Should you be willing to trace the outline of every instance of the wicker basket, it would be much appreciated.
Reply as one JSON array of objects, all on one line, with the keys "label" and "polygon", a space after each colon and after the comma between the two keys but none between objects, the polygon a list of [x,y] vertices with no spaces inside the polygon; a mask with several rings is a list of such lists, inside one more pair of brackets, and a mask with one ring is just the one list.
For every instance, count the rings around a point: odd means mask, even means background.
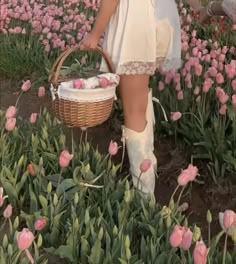
[{"label": "wicker basket", "polygon": [[[86,89],[82,89],[76,90],[76,100],[73,100],[65,98],[61,98],[58,94],[58,89],[61,83],[67,81],[71,80],[74,78],[62,77],[60,74],[61,69],[65,60],[71,53],[79,50],[79,47],[72,47],[74,48],[69,48],[60,55],[52,66],[49,77],[49,81],[51,84],[51,89],[53,100],[53,109],[57,118],[62,122],[68,126],[73,127],[85,128],[92,127],[96,126],[103,123],[109,118],[112,108],[115,95],[115,91],[116,87],[114,85],[106,88]],[[105,61],[110,72],[114,74],[114,67],[110,59],[107,55],[102,49],[98,47],[96,51],[101,54]]]}]

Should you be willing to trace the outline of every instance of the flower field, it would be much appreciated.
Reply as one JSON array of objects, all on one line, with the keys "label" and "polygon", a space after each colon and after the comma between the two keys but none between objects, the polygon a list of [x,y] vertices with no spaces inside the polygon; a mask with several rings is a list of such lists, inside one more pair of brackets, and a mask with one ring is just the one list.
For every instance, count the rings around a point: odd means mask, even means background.
[{"label": "flower field", "polygon": [[[158,157],[162,158],[163,141],[168,141],[170,161],[166,162],[165,166],[159,165],[159,174],[156,198],[145,199],[132,185],[126,164],[122,167],[121,158],[122,147],[119,139],[121,132],[108,122],[100,134],[106,141],[101,138],[97,139],[98,148],[88,141],[80,139],[78,131],[65,127],[54,117],[49,104],[50,100],[49,84],[47,82],[49,71],[57,56],[68,47],[76,46],[93,25],[100,0],[0,0],[0,203],[0,264],[52,263],[79,263],[176,264],[180,263],[193,264],[231,264],[236,263],[236,180],[236,26],[225,18],[214,19],[208,24],[203,26],[198,21],[198,16],[180,1],[179,8],[182,30],[182,68],[178,71],[164,72],[160,70],[149,80],[154,94],[159,100],[167,115],[167,122],[159,104],[155,105],[156,123],[156,141]],[[82,69],[98,68],[100,60],[98,55],[81,52],[72,56],[66,63],[62,70],[63,74],[72,73]],[[215,203],[200,205],[202,209],[194,208],[194,200],[210,194],[217,191]],[[114,106],[111,118],[118,124],[123,123],[119,100]],[[149,165],[143,162],[140,166],[144,172]],[[169,183],[168,198],[162,197]],[[169,166],[173,160],[177,160],[175,166]],[[202,220],[199,222],[197,215],[198,210]],[[171,183],[165,180],[171,174]],[[176,159],[181,152],[185,154]],[[191,218],[192,211],[196,216]],[[111,130],[112,135],[107,134]]]}]

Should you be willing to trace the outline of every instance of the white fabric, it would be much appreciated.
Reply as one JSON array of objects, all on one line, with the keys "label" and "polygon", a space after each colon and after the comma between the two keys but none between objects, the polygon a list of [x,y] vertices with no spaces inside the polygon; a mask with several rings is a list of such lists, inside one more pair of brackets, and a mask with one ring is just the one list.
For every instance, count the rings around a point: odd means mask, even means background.
[{"label": "white fabric", "polygon": [[[81,80],[83,84],[82,85],[81,89],[94,89],[100,87],[99,79],[104,78],[108,80],[111,85],[113,85],[117,86],[119,83],[119,79],[120,79],[119,75],[111,73],[103,73],[105,74],[100,74],[96,76],[85,79],[81,78],[78,80]],[[73,84],[74,80],[70,81],[62,82],[60,86],[72,89],[76,89],[73,86]],[[104,89],[106,89],[105,87]]]},{"label": "white fabric", "polygon": [[[117,9],[111,18],[107,28],[104,40],[104,49],[111,57],[116,69],[116,74],[140,74],[145,73],[150,74],[154,74],[155,70],[161,65],[164,70],[175,69],[179,68],[181,60],[180,56],[181,50],[181,34],[179,18],[176,4],[174,0],[120,0]],[[103,60],[101,67],[102,71],[108,71]]]},{"label": "white fabric", "polygon": [[147,125],[143,132],[137,132],[127,128],[123,126],[123,137],[126,141],[126,145],[130,164],[130,172],[132,176],[133,185],[144,193],[147,194],[154,194],[155,186],[155,173],[154,168],[155,164],[148,169],[145,173],[142,173],[140,178],[140,172],[141,174],[140,167],[141,163],[146,159],[150,159],[150,160],[155,162],[153,159],[153,155],[152,148],[150,145],[148,126]]},{"label": "white fabric", "polygon": [[226,14],[232,19],[235,24],[236,20],[236,0],[224,0],[222,4],[222,6]]},{"label": "white fabric", "polygon": [[[110,99],[111,98],[116,98],[116,93],[115,95],[116,89],[116,85],[112,85],[105,87],[107,88],[87,89],[77,89],[71,88],[71,84],[69,82],[59,85],[57,93],[59,98],[76,102],[96,102]],[[51,89],[52,99],[55,100],[55,90],[51,84]]]}]

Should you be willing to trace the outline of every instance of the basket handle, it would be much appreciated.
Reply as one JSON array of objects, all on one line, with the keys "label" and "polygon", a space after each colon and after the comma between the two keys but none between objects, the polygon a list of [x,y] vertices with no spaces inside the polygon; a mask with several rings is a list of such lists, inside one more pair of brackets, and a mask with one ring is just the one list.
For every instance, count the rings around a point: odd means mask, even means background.
[{"label": "basket handle", "polygon": [[[60,75],[60,71],[62,67],[64,62],[69,55],[75,51],[80,50],[78,45],[77,46],[66,49],[63,53],[61,53],[54,63],[50,71],[49,78],[49,82],[55,84],[57,83]],[[103,57],[110,72],[113,73],[115,72],[115,69],[113,64],[110,58],[105,51],[101,48],[97,46],[95,50]]]}]

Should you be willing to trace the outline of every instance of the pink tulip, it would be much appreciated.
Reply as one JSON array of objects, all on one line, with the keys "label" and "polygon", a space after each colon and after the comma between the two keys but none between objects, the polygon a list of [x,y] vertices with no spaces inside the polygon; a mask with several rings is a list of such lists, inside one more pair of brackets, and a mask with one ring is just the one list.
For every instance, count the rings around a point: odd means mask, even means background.
[{"label": "pink tulip", "polygon": [[164,90],[165,87],[164,82],[160,81],[159,80],[158,90],[160,91]]},{"label": "pink tulip", "polygon": [[7,110],[6,111],[6,115],[5,113],[6,118],[11,118],[15,117],[17,110],[15,106],[9,106]]},{"label": "pink tulip", "polygon": [[182,90],[180,91],[178,91],[177,96],[178,101],[179,100],[183,100],[184,99],[184,95]]},{"label": "pink tulip", "polygon": [[45,227],[46,223],[46,220],[44,218],[40,218],[36,220],[34,224],[35,231],[36,230],[38,231],[41,230]]},{"label": "pink tulip", "polygon": [[189,164],[187,169],[183,170],[182,170],[181,174],[178,177],[178,183],[180,186],[184,186],[188,184],[190,181],[194,181],[198,174],[198,169],[197,167],[192,165],[193,164]]},{"label": "pink tulip", "polygon": [[117,142],[111,140],[110,144],[109,145],[108,151],[111,156],[113,156],[117,154],[118,150],[118,146]]},{"label": "pink tulip", "polygon": [[38,88],[38,97],[44,97],[45,95],[45,87],[42,86]]},{"label": "pink tulip", "polygon": [[200,90],[199,86],[196,86],[194,90],[194,94],[197,95],[199,94]]},{"label": "pink tulip", "polygon": [[219,85],[220,84],[224,83],[224,78],[222,74],[221,73],[217,73],[216,77],[216,81]]},{"label": "pink tulip", "polygon": [[208,249],[203,241],[197,241],[194,249],[193,254],[194,264],[206,264],[207,262]]},{"label": "pink tulip", "polygon": [[110,82],[107,78],[103,77],[101,78],[99,78],[99,85],[104,88],[110,85]]},{"label": "pink tulip", "polygon": [[37,120],[37,113],[32,113],[29,120],[31,124],[34,124]]},{"label": "pink tulip", "polygon": [[23,83],[21,87],[21,90],[25,92],[27,92],[31,87],[31,82],[32,81],[28,80],[24,82]]},{"label": "pink tulip", "polygon": [[171,112],[171,117],[169,118],[173,121],[176,121],[180,119],[182,116],[183,115],[179,112]]},{"label": "pink tulip", "polygon": [[226,210],[224,213],[223,220],[223,224],[226,229],[227,229],[233,226],[234,224],[236,227],[236,213],[234,211],[230,210]]},{"label": "pink tulip", "polygon": [[3,196],[4,192],[3,188],[1,186],[0,189],[0,207],[3,205],[4,201],[8,196]]},{"label": "pink tulip", "polygon": [[14,130],[16,123],[16,118],[10,118],[8,119],[7,120],[5,126],[5,127],[7,131],[11,131]]},{"label": "pink tulip", "polygon": [[208,78],[206,78],[203,84],[203,92],[206,93],[208,92],[212,85],[214,83],[212,79]]},{"label": "pink tulip", "polygon": [[12,214],[12,208],[11,204],[8,204],[3,213],[4,218],[10,218]]},{"label": "pink tulip", "polygon": [[236,91],[236,79],[234,79],[231,84],[233,90]]},{"label": "pink tulip", "polygon": [[184,250],[188,250],[190,248],[192,241],[192,237],[193,235],[189,228],[176,225],[174,228],[170,237],[170,243],[172,247],[179,247]]},{"label": "pink tulip", "polygon": [[222,88],[218,87],[216,89],[216,95],[219,100],[221,104],[224,104],[228,101],[229,97]]},{"label": "pink tulip", "polygon": [[152,163],[151,160],[147,159],[143,160],[143,161],[140,165],[140,170],[143,174],[144,173],[150,168]]},{"label": "pink tulip", "polygon": [[83,84],[82,80],[78,79],[73,81],[73,85],[75,89],[81,89],[83,85]]},{"label": "pink tulip", "polygon": [[184,232],[182,240],[179,247],[183,249],[184,250],[188,250],[190,247],[192,243],[192,240],[193,234],[189,228],[185,228],[185,232]]},{"label": "pink tulip", "polygon": [[67,151],[65,150],[61,152],[59,159],[59,163],[61,168],[64,168],[69,166],[69,164],[73,157],[74,156]]},{"label": "pink tulip", "polygon": [[32,232],[27,228],[22,228],[24,229],[20,232],[18,232],[17,237],[17,243],[19,250],[23,251],[24,250],[28,249],[31,245],[34,239],[34,236]]},{"label": "pink tulip", "polygon": [[219,111],[220,115],[225,115],[227,110],[227,104],[226,106],[225,104],[221,106]]},{"label": "pink tulip", "polygon": [[235,108],[236,106],[236,94],[232,95],[232,104]]}]

